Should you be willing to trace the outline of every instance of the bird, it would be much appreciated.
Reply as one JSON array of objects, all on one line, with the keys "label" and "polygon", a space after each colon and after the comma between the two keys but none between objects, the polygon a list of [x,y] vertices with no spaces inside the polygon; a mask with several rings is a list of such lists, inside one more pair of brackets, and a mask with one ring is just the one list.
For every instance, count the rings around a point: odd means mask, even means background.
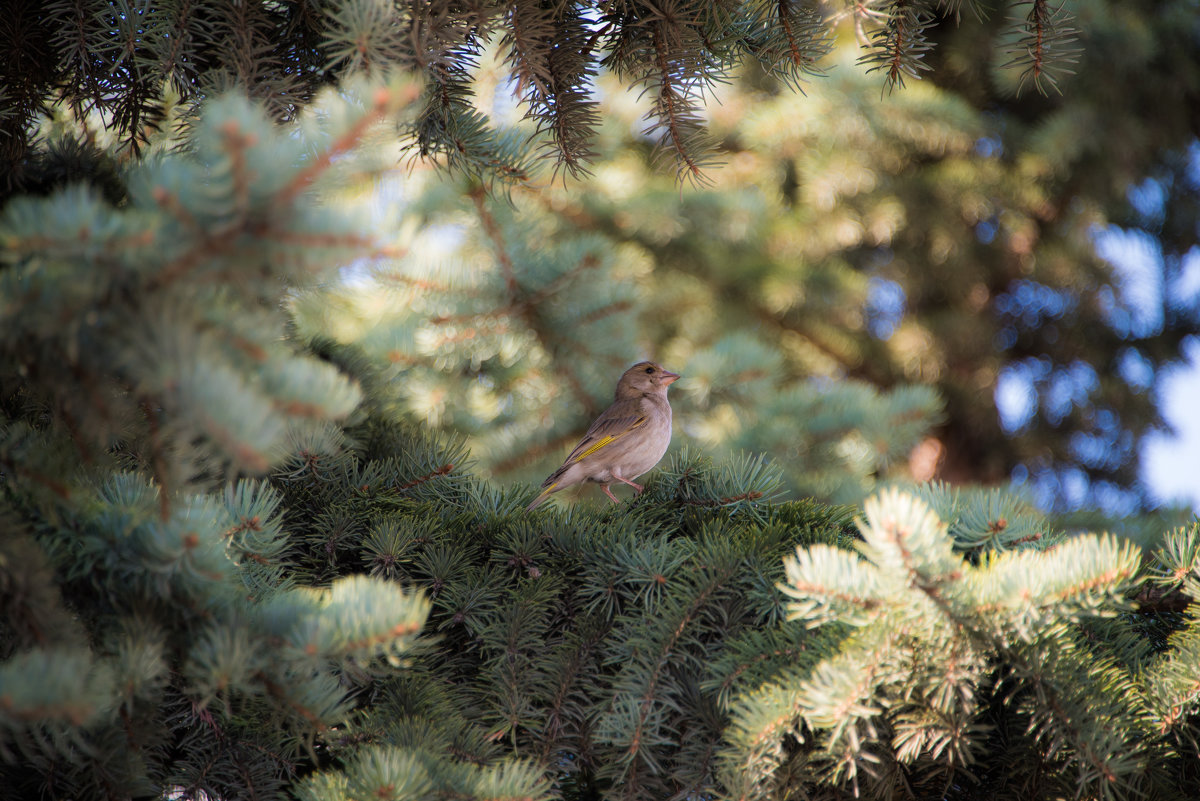
[{"label": "bird", "polygon": [[615,482],[625,483],[641,493],[644,487],[632,480],[653,468],[665,454],[671,438],[672,412],[667,396],[669,386],[681,376],[653,362],[642,361],[627,369],[618,381],[614,401],[591,425],[561,466],[547,477],[541,486],[542,491],[526,508],[531,511],[544,502],[553,493],[583,482],[599,483],[604,493],[615,503],[620,503],[609,488]]}]

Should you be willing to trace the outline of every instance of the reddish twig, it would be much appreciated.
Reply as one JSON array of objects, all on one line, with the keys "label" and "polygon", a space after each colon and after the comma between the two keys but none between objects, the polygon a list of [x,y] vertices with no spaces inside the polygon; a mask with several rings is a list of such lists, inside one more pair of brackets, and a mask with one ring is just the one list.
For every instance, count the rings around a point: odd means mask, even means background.
[{"label": "reddish twig", "polygon": [[511,299],[516,301],[519,291],[519,286],[512,261],[508,251],[498,224],[486,206],[486,194],[482,186],[477,186],[470,191],[469,195],[475,206],[486,233],[495,246],[497,260],[504,274],[505,283]]},{"label": "reddish twig", "polygon": [[436,469],[427,475],[419,477],[397,487],[398,491],[404,491],[434,479],[448,474],[454,469],[454,465],[448,463]]},{"label": "reddish twig", "polygon": [[291,202],[313,182],[318,176],[327,171],[336,158],[352,149],[374,123],[384,115],[388,107],[396,100],[402,105],[406,105],[416,100],[419,95],[419,88],[410,85],[399,98],[394,98],[392,92],[382,88],[377,91],[370,111],[361,117],[328,148],[316,157],[287,184],[277,196],[277,201],[281,203]]},{"label": "reddish twig", "polygon": [[726,505],[744,500],[757,500],[763,497],[763,493],[756,491],[748,491],[748,492],[733,496],[724,497],[719,499],[683,499],[678,502],[684,505],[698,506],[712,508]]}]

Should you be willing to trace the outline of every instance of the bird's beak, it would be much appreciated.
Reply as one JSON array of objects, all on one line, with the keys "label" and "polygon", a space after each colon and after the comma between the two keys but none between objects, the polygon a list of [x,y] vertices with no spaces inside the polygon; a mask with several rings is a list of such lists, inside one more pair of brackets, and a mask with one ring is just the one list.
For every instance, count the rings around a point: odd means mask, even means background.
[{"label": "bird's beak", "polygon": [[664,385],[669,385],[680,378],[681,376],[678,374],[664,370],[663,373],[664,379],[663,381]]}]

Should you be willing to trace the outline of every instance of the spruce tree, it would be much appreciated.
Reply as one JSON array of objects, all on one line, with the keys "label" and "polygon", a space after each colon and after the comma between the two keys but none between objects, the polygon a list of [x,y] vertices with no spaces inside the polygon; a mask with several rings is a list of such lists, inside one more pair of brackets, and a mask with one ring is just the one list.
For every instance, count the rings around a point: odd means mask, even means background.
[{"label": "spruce tree", "polygon": [[[62,25],[53,52],[73,43],[77,59],[4,86],[26,99],[21,139],[50,82],[95,89],[117,137],[48,141],[27,194],[9,199],[0,217],[0,478],[0,786],[13,797],[96,798],[512,799],[817,798],[1184,798],[1196,794],[1196,599],[1200,525],[1175,529],[1145,553],[1109,535],[1067,535],[1018,497],[935,485],[879,493],[860,509],[780,496],[800,481],[789,463],[680,446],[647,480],[646,492],[618,506],[569,501],[526,513],[531,485],[487,481],[462,436],[411,422],[412,402],[439,366],[481,406],[493,400],[476,362],[513,370],[504,387],[568,354],[467,333],[481,318],[579,337],[577,413],[634,336],[601,312],[628,312],[605,245],[573,239],[530,248],[476,178],[462,192],[500,269],[434,282],[396,269],[405,257],[359,206],[362,185],[394,166],[393,152],[367,146],[444,126],[457,102],[454,84],[483,11],[421,4],[441,49],[412,51],[436,76],[423,86],[376,63],[414,40],[336,39],[378,5],[342,3],[314,22],[308,4],[62,4],[18,10],[11,20],[73,19],[103,45],[89,50]],[[380,364],[377,349],[312,325],[316,285],[358,274],[375,263],[419,306],[411,336],[425,362]],[[647,7],[614,7],[608,34],[632,69],[670,25],[646,25]],[[876,39],[895,53],[893,79],[910,74],[928,16],[896,12]],[[785,398],[790,405],[859,392],[864,410],[903,408],[904,394],[815,387]],[[877,462],[858,473],[828,458],[813,469],[862,493],[881,477]],[[716,15],[778,63],[779,36]],[[162,64],[213,82],[143,91]],[[305,35],[372,79],[321,71]],[[742,362],[758,345],[733,339],[706,355],[716,367]],[[738,47],[694,25],[680,52]],[[910,400],[918,434],[938,400],[921,389]],[[654,85],[661,119],[677,89],[670,69]],[[72,130],[78,93],[43,130]],[[797,416],[798,435],[819,443],[824,419]],[[869,427],[841,420],[837,437],[871,443]],[[772,29],[815,39],[811,18]],[[564,85],[528,97],[555,111]],[[27,35],[17,49],[45,46],[47,35]],[[577,281],[589,294],[552,291]]]}]

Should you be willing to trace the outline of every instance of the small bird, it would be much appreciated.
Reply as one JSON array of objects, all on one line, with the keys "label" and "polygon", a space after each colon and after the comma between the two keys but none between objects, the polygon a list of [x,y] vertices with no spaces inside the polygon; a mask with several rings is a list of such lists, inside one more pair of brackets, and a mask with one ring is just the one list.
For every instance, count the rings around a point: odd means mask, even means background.
[{"label": "small bird", "polygon": [[614,402],[591,425],[582,439],[562,464],[542,484],[542,491],[526,509],[531,511],[542,503],[554,492],[584,482],[599,483],[607,496],[615,503],[619,502],[609,488],[615,482],[627,484],[640,493],[644,487],[632,480],[653,468],[666,452],[671,438],[672,411],[667,398],[668,386],[681,377],[652,362],[643,361],[627,369],[618,382]]}]

